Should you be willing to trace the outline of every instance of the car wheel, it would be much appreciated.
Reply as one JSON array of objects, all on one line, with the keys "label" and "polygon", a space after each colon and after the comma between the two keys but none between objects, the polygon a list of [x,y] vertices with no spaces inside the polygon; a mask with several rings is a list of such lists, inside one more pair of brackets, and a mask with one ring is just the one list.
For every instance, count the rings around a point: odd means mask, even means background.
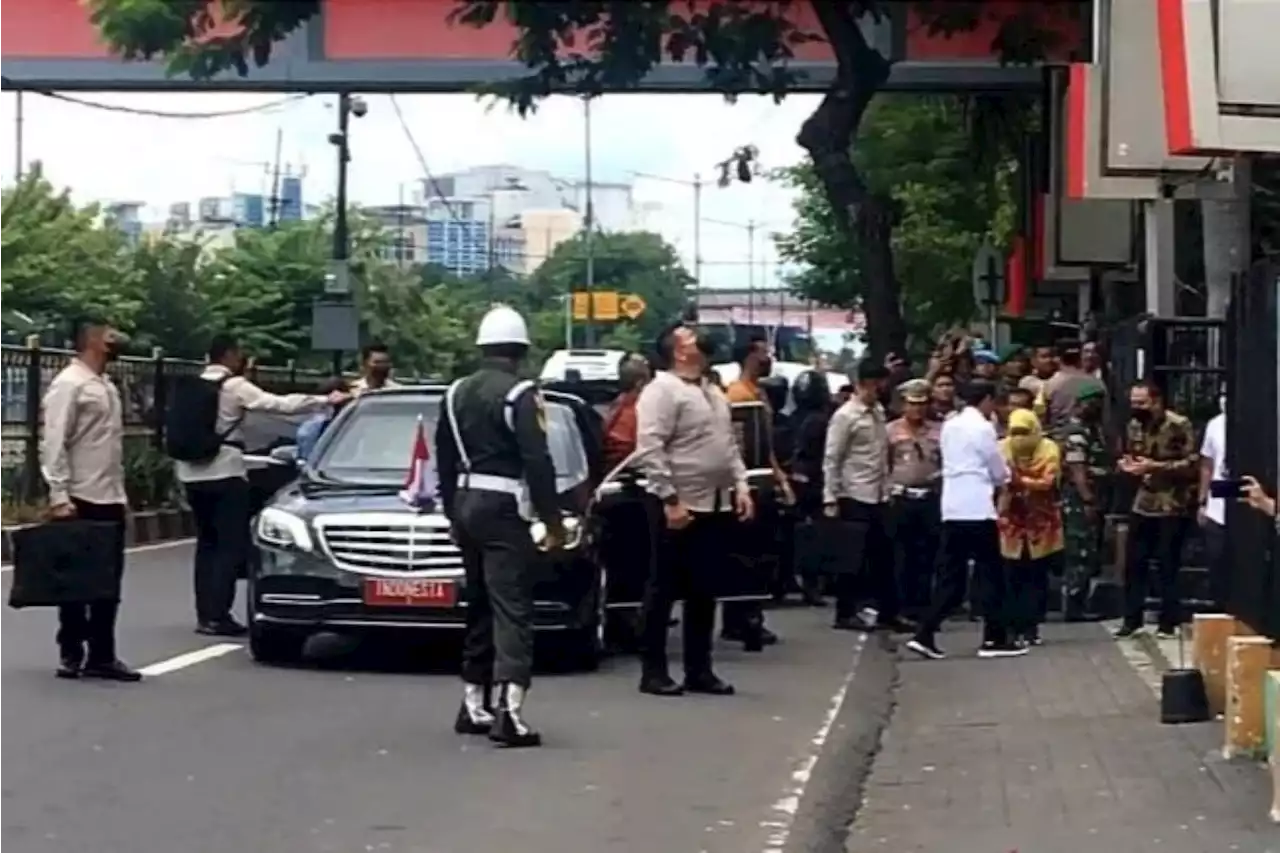
[{"label": "car wheel", "polygon": [[304,633],[291,629],[286,629],[258,624],[251,624],[249,631],[249,647],[252,658],[258,663],[276,666],[290,665],[300,663],[303,657],[304,649],[308,636]]},{"label": "car wheel", "polygon": [[565,651],[568,663],[573,671],[582,672],[592,672],[598,670],[605,654],[606,598],[605,572],[601,568],[598,582],[594,591],[588,595],[582,606],[583,615],[578,627],[571,631],[564,639],[568,641],[568,647]]}]

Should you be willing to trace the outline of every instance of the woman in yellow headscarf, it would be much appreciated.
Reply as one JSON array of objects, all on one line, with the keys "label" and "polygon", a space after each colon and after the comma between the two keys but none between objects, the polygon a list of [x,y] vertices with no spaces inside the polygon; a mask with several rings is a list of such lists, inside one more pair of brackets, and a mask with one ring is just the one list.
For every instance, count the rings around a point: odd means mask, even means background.
[{"label": "woman in yellow headscarf", "polygon": [[1011,479],[999,500],[998,524],[1002,554],[1007,564],[1011,604],[1010,621],[1013,632],[1020,641],[1034,645],[1039,644],[1039,627],[1047,610],[1048,580],[1055,561],[1061,560],[1065,548],[1059,489],[1061,458],[1057,444],[1043,435],[1039,418],[1029,409],[1016,409],[1010,412],[1007,435],[999,444],[1011,472]]}]

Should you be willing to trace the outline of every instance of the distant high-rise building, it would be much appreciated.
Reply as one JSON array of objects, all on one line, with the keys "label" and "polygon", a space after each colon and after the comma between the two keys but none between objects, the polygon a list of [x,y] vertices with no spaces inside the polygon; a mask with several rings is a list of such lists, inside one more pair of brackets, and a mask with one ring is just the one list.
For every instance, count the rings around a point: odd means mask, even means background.
[{"label": "distant high-rise building", "polygon": [[261,228],[266,224],[265,217],[266,204],[264,198],[261,194],[236,193],[232,198],[232,218],[235,224],[239,227]]},{"label": "distant high-rise building", "polygon": [[426,229],[426,262],[443,267],[458,275],[472,275],[488,270],[492,265],[491,252],[496,253],[496,246],[490,244],[490,209],[486,203],[459,199],[432,198],[425,207]]},{"label": "distant high-rise building", "polygon": [[141,213],[144,203],[140,202],[116,202],[105,205],[102,209],[105,221],[125,234],[126,238],[132,243],[136,244],[140,239],[143,232],[143,224],[141,220]]},{"label": "distant high-rise building", "polygon": [[277,222],[299,221],[304,218],[304,209],[302,187],[302,180],[300,176],[281,176],[278,201]]}]

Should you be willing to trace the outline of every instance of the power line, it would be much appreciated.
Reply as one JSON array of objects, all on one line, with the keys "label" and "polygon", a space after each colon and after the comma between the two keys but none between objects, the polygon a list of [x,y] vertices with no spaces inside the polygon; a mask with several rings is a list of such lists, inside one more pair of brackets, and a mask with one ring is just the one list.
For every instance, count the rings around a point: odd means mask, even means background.
[{"label": "power line", "polygon": [[413,150],[420,167],[435,194],[444,205],[450,216],[455,222],[464,223],[465,221],[453,207],[443,189],[431,171],[423,153],[407,122],[395,95],[390,94],[390,101],[398,121],[409,143]]},{"label": "power line", "polygon": [[53,91],[39,91],[36,93],[48,98],[103,111],[125,114],[167,119],[205,120],[240,116],[273,111],[312,97],[312,95],[304,93],[291,95],[259,105],[230,110],[197,112],[174,112],[137,108],[92,101]]}]

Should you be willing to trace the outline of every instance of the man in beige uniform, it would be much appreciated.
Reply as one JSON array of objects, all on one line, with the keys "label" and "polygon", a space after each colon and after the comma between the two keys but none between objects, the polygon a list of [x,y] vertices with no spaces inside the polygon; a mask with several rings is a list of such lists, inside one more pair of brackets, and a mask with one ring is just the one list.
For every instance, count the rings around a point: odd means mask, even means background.
[{"label": "man in beige uniform", "polygon": [[[40,449],[41,473],[49,488],[50,516],[55,519],[76,518],[115,525],[114,569],[118,580],[123,576],[127,500],[124,487],[122,402],[118,391],[105,371],[118,352],[118,335],[114,328],[101,320],[79,323],[75,338],[76,356],[53,380],[42,401],[43,424]],[[59,630],[57,636],[61,661],[56,675],[72,680],[80,676],[136,683],[142,677],[116,657],[115,626],[120,602],[117,598],[59,607]]]},{"label": "man in beige uniform", "polygon": [[[675,696],[687,691],[720,695],[732,695],[734,688],[717,677],[712,670],[711,655],[717,589],[729,568],[728,542],[734,534],[735,518],[748,521],[754,513],[742,457],[733,434],[730,408],[724,393],[706,378],[707,347],[694,330],[682,324],[662,335],[659,350],[668,369],[659,372],[641,393],[637,406],[637,463],[648,479],[648,490],[662,502],[665,531],[659,554],[648,581],[642,608],[643,672],[639,690],[652,695]],[[666,651],[667,631],[673,601],[684,597],[683,621],[685,682],[683,688],[669,676]]]}]

